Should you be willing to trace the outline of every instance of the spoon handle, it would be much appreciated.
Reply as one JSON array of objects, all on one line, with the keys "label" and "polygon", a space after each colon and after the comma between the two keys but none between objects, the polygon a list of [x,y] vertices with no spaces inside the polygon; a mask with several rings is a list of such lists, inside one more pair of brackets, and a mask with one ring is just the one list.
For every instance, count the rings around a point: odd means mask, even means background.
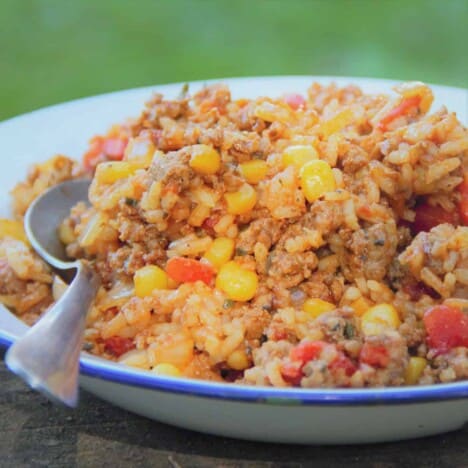
[{"label": "spoon handle", "polygon": [[6,355],[5,361],[10,370],[18,375],[33,388],[41,392],[54,401],[63,403],[68,406],[73,407],[77,406],[78,396],[79,356],[81,351],[86,315],[99,286],[99,280],[91,268],[79,260],[76,264],[77,271],[74,279],[63,296],[51,308],[23,337],[19,339],[11,346]]}]

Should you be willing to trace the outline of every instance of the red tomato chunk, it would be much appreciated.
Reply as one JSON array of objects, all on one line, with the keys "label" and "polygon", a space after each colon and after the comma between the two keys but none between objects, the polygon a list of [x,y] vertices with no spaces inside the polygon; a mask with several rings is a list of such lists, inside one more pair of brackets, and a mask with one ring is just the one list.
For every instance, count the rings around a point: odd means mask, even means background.
[{"label": "red tomato chunk", "polygon": [[196,260],[182,257],[173,257],[168,262],[166,268],[167,274],[174,280],[181,283],[188,282],[195,282],[200,280],[209,285],[212,281],[214,274],[213,268],[209,265]]},{"label": "red tomato chunk", "polygon": [[113,355],[118,358],[119,357],[134,348],[135,346],[132,339],[118,336],[114,336],[104,340],[104,348],[105,352]]},{"label": "red tomato chunk", "polygon": [[462,346],[468,348],[468,315],[461,310],[455,307],[451,307],[444,305],[438,305],[428,309],[425,313],[423,319],[427,334],[426,342],[430,348],[436,350],[437,354],[443,354],[449,351],[453,348]]},{"label": "red tomato chunk", "polygon": [[460,184],[459,189],[460,195],[459,210],[460,220],[462,225],[468,226],[468,174],[465,174],[464,181]]},{"label": "red tomato chunk", "polygon": [[86,170],[93,171],[98,164],[107,160],[120,160],[123,158],[125,149],[128,143],[128,139],[124,137],[121,138],[115,137],[106,138],[101,136],[95,136],[91,141],[89,150],[83,157],[83,165]]},{"label": "red tomato chunk", "polygon": [[292,109],[296,110],[300,108],[305,107],[306,102],[303,96],[299,94],[295,94],[294,93],[290,94],[286,94],[283,98],[284,100]]},{"label": "red tomato chunk", "polygon": [[319,357],[323,349],[326,345],[326,343],[321,341],[309,341],[301,343],[291,350],[290,355],[290,359],[293,361],[300,361],[303,365],[309,361],[315,359]]},{"label": "red tomato chunk", "polygon": [[387,349],[382,345],[375,345],[368,343],[364,343],[359,356],[361,362],[369,365],[373,367],[378,367],[385,368],[389,362],[389,358]]},{"label": "red tomato chunk", "polygon": [[447,223],[454,225],[457,224],[457,217],[456,212],[449,212],[438,206],[433,206],[426,203],[416,206],[415,213],[415,220],[412,226],[413,235],[423,231],[428,232],[434,227],[440,224]]},{"label": "red tomato chunk", "polygon": [[337,373],[342,370],[346,376],[350,377],[356,372],[357,368],[353,362],[346,356],[341,352],[340,355],[331,363],[329,367],[331,372]]},{"label": "red tomato chunk", "polygon": [[287,382],[295,386],[299,386],[303,375],[302,369],[302,365],[298,363],[288,363],[282,365],[280,371],[283,379]]},{"label": "red tomato chunk", "polygon": [[421,96],[414,96],[403,99],[400,104],[393,109],[385,116],[381,120],[378,125],[378,128],[383,131],[387,131],[387,125],[391,123],[394,120],[408,113],[410,109],[419,106],[421,100]]}]

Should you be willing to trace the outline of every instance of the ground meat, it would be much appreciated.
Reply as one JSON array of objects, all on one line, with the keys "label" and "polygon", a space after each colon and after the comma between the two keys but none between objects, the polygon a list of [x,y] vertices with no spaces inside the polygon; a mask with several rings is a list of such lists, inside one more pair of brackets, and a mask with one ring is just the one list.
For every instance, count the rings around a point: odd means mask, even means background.
[{"label": "ground meat", "polygon": [[223,136],[224,137],[223,144],[223,149],[227,150],[231,156],[233,156],[238,163],[242,163],[251,159],[253,155],[257,156],[262,156],[269,151],[269,140],[261,137],[261,136],[254,132],[240,132],[225,130]]},{"label": "ground meat", "polygon": [[242,315],[242,320],[245,326],[246,334],[245,336],[247,340],[259,340],[263,334],[266,327],[269,323],[271,319],[271,316],[267,310],[260,308],[245,308],[245,309]]},{"label": "ground meat", "polygon": [[80,171],[76,162],[62,155],[58,155],[43,163],[32,166],[28,174],[26,181],[18,183],[11,192],[13,199],[13,208],[16,216],[23,216],[33,200],[49,188],[60,183],[80,175]]},{"label": "ground meat", "polygon": [[163,157],[154,157],[150,170],[150,174],[155,181],[161,181],[164,187],[168,187],[179,193],[189,186],[191,178],[193,177],[193,172],[188,164],[190,158],[190,154],[186,149],[169,153]]},{"label": "ground meat", "polygon": [[348,308],[342,308],[323,314],[316,319],[316,323],[320,328],[323,334],[328,339],[326,341],[338,343],[354,338],[358,333],[358,325],[352,309]]},{"label": "ground meat", "polygon": [[353,386],[371,386],[375,387],[384,386],[395,386],[404,384],[404,374],[409,358],[407,344],[404,338],[398,332],[388,331],[383,334],[375,336],[367,337],[365,343],[375,347],[379,347],[385,351],[386,359],[385,365],[379,366],[361,363],[360,368],[352,378]]},{"label": "ground meat", "polygon": [[422,282],[444,298],[449,296],[466,298],[468,291],[468,279],[465,272],[468,268],[468,227],[461,226],[455,227],[449,224],[442,224],[433,228],[428,232],[420,232],[406,249],[399,255],[398,259],[405,271],[413,277],[410,281]]},{"label": "ground meat", "polygon": [[30,281],[18,278],[14,271],[5,259],[0,259],[0,295],[4,296],[3,300],[21,316],[28,314],[28,324],[33,324],[53,301],[52,293],[50,285],[35,281]]},{"label": "ground meat", "polygon": [[380,281],[384,278],[396,252],[397,242],[397,237],[396,226],[394,222],[378,223],[368,228],[364,228],[356,231],[352,231],[348,229],[344,229],[340,231],[340,235],[343,240],[345,250],[340,256],[340,264],[345,277],[350,281],[360,277]]},{"label": "ground meat", "polygon": [[324,272],[316,271],[305,281],[300,286],[300,287],[308,297],[319,298],[326,301],[334,303],[338,303],[342,296],[344,289],[344,283],[343,278],[335,274]]},{"label": "ground meat", "polygon": [[305,279],[309,277],[316,268],[318,261],[317,257],[313,252],[297,253],[290,253],[282,251],[275,251],[270,254],[269,258],[268,277],[267,282],[273,287],[280,282],[285,288],[291,288],[300,284]]},{"label": "ground meat", "polygon": [[27,282],[18,278],[8,263],[6,259],[0,259],[0,295],[21,295],[25,293]]},{"label": "ground meat", "polygon": [[370,161],[371,157],[365,150],[358,146],[354,145],[350,145],[346,153],[341,156],[340,161],[344,172],[348,174],[352,174],[356,172],[367,165]]},{"label": "ground meat", "polygon": [[445,354],[438,356],[432,361],[430,370],[426,368],[426,371],[420,383],[448,382],[459,380],[468,379],[468,348],[464,347],[458,347]]},{"label": "ground meat", "polygon": [[169,241],[159,231],[154,225],[146,223],[138,216],[129,217],[119,216],[119,220],[118,224],[119,228],[119,240],[131,245],[135,245],[139,244],[143,247],[145,252],[144,257],[145,262],[150,263],[160,263],[166,259],[166,249]]},{"label": "ground meat", "polygon": [[246,253],[252,253],[255,245],[258,242],[262,243],[268,251],[273,244],[277,243],[281,234],[283,223],[271,218],[260,218],[262,219],[255,220],[250,223],[249,227],[240,233],[237,242],[236,247]]},{"label": "ground meat", "polygon": [[426,334],[425,329],[421,322],[415,314],[407,314],[399,328],[399,333],[405,338],[408,347],[413,348],[417,347],[424,342]]},{"label": "ground meat", "polygon": [[310,211],[301,218],[300,223],[303,227],[311,229],[317,229],[321,231],[323,236],[338,229],[343,224],[343,217],[342,204],[331,201],[319,200],[310,205]]}]

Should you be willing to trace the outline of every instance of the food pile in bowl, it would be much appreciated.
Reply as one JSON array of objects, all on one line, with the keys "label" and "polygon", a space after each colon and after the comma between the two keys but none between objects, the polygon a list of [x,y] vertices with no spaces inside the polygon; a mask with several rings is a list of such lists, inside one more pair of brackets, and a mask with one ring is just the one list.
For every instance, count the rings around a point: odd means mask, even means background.
[{"label": "food pile in bowl", "polygon": [[277,387],[372,387],[433,384],[468,379],[468,130],[445,107],[429,114],[433,98],[431,89],[420,82],[399,84],[392,95],[368,95],[353,85],[342,88],[312,84],[305,95],[287,94],[278,98],[233,99],[227,86],[211,85],[191,96],[185,87],[178,99],[168,100],[156,93],[137,119],[114,127],[105,135],[94,137],[80,164],[60,155],[33,167],[27,178],[12,191],[15,220],[0,220],[0,300],[30,325],[59,297],[67,286],[30,249],[22,229],[22,217],[30,203],[44,190],[64,180],[86,176],[93,177],[89,195],[91,206],[80,202],[57,229],[70,257],[90,261],[103,282],[88,315],[84,349],[95,355],[162,375]]}]

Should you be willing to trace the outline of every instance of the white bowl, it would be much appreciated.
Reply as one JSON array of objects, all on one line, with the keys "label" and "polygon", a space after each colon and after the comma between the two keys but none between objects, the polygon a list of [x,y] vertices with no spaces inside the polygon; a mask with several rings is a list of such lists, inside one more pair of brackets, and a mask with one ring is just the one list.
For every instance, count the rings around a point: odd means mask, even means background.
[{"label": "white bowl", "polygon": [[[468,420],[468,381],[439,385],[376,389],[281,389],[268,387],[252,387],[164,377],[120,365],[83,353],[81,360],[81,386],[90,392],[125,409],[150,418],[182,427],[212,434],[269,442],[330,444],[379,442],[427,436],[461,428]],[[79,100],[46,108],[0,123],[0,143],[3,165],[0,175],[0,217],[9,215],[8,191],[24,176],[29,165],[59,152],[79,159],[86,148],[88,139],[96,133],[105,132],[110,125],[138,115],[146,101],[154,90],[173,98],[180,92],[181,83],[119,92]],[[304,92],[312,81],[327,83],[333,81],[340,85],[352,83],[361,86],[365,92],[389,92],[395,81],[345,77],[261,77],[221,80],[229,85],[234,97],[279,96],[286,92]],[[443,105],[456,112],[461,121],[467,124],[467,90],[438,86],[432,86],[436,97],[433,110]],[[0,305],[0,343],[7,347],[28,328]],[[206,82],[190,83],[190,90],[199,90]]]}]

